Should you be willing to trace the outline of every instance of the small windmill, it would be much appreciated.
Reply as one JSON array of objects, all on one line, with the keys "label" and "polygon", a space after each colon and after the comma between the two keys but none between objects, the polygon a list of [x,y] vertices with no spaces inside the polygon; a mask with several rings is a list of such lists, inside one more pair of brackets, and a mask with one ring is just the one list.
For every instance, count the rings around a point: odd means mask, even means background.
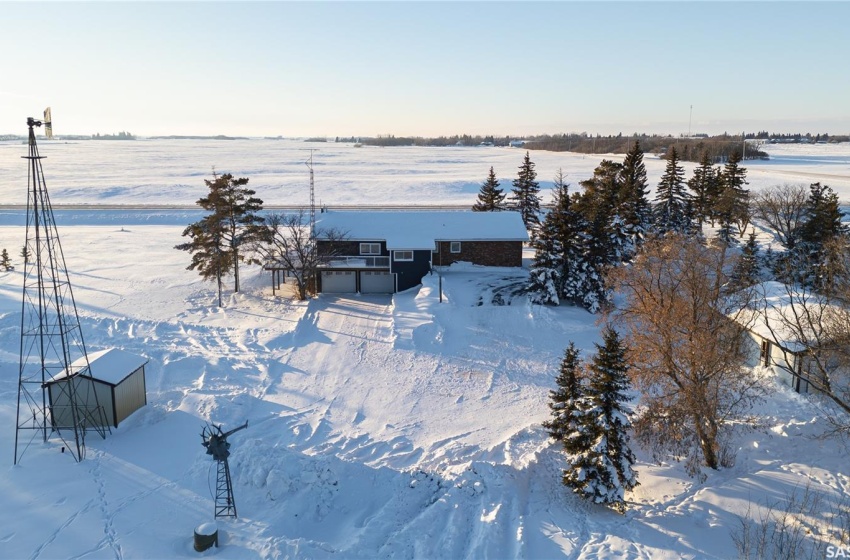
[{"label": "small windmill", "polygon": [[223,432],[221,425],[205,426],[201,434],[203,446],[207,449],[206,453],[212,456],[217,464],[216,488],[214,512],[214,517],[237,517],[237,514],[233,492],[228,460],[230,445],[226,438],[239,430],[247,428],[248,422],[227,432]]}]

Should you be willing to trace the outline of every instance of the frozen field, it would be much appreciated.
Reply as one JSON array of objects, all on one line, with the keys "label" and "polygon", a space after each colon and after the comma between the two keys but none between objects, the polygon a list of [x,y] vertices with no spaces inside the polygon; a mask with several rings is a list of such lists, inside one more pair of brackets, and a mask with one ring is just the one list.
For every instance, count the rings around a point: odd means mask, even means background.
[{"label": "frozen field", "polygon": [[[732,534],[742,515],[808,486],[832,501],[850,493],[847,445],[823,435],[827,429],[810,403],[780,384],[759,410],[765,426],[736,440],[737,462],[733,468],[711,473],[703,484],[687,477],[681,464],[652,464],[646,451],[636,446],[639,482],[624,516],[580,502],[560,485],[561,456],[539,424],[548,417],[547,400],[563,350],[572,339],[587,357],[600,337],[595,317],[579,309],[534,307],[519,295],[506,307],[491,304],[493,294],[525,279],[525,270],[453,268],[444,278],[445,303],[438,303],[435,277],[426,277],[423,287],[393,296],[320,297],[304,304],[272,297],[268,277],[255,267],[244,270],[242,294],[226,296],[223,309],[215,308],[213,287],[185,269],[189,255],[172,249],[181,239],[182,225],[144,225],[113,210],[109,225],[59,225],[89,352],[114,346],[147,357],[148,405],[129,418],[105,440],[89,435],[86,458],[81,464],[60,453],[58,440],[31,443],[19,465],[13,467],[22,272],[0,272],[0,557],[16,559],[301,558],[735,558]],[[210,166],[252,177],[251,184],[268,203],[287,204],[287,196],[307,198],[303,145],[285,141],[159,142],[95,142],[44,146],[45,172],[54,203],[190,204],[204,193]],[[328,145],[316,153],[317,185],[325,201],[471,202],[491,164],[508,183],[525,152],[494,148],[372,149]],[[239,520],[220,522],[221,547],[199,555],[192,548],[192,529],[212,517],[213,462],[200,444],[200,431],[207,420],[233,427],[247,420],[250,428],[234,435],[231,462]],[[791,177],[840,176],[850,195],[846,146],[783,147],[773,161],[751,165],[753,182]],[[589,176],[599,157],[533,152],[543,181],[562,165],[572,183]],[[0,146],[0,191],[4,201],[26,190],[21,144]],[[0,225],[0,243],[19,265],[24,228]],[[652,178],[660,174],[660,163],[648,158]],[[269,163],[279,151],[281,164]]]},{"label": "frozen field", "polygon": [[[293,140],[161,140],[56,142],[40,141],[47,184],[54,204],[191,205],[207,192],[203,180],[211,178],[213,166],[219,172],[249,177],[250,185],[269,206],[305,205],[309,202],[308,148],[313,148],[317,202],[331,205],[472,204],[492,165],[504,190],[509,191],[525,152],[521,149],[470,147],[425,148],[413,147],[384,148],[330,143],[309,143]],[[815,145],[766,145],[771,161],[745,161],[751,190],[784,183],[809,184],[816,181],[829,184],[844,201],[850,201],[850,143]],[[621,162],[622,156],[531,151],[546,202],[555,172],[561,167],[569,184],[578,189],[578,182],[588,178],[604,156]],[[27,153],[25,144],[0,142],[0,204],[26,204],[26,170],[20,158]],[[655,186],[663,172],[665,162],[647,153],[645,157],[650,186]],[[689,177],[694,164],[684,164]]]}]

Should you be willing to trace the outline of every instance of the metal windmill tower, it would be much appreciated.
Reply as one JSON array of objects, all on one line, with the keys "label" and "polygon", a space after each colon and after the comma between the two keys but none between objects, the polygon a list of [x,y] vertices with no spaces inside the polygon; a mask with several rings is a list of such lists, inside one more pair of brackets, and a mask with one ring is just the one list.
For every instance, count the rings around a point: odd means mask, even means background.
[{"label": "metal windmill tower", "polygon": [[247,428],[247,421],[243,425],[226,432],[222,431],[221,425],[205,426],[201,434],[203,446],[207,449],[206,453],[213,457],[217,464],[216,489],[214,501],[214,517],[237,517],[237,515],[228,460],[230,444],[227,440],[227,437],[240,430]]},{"label": "metal windmill tower", "polygon": [[[28,118],[29,136],[28,168],[28,192],[24,273],[23,282],[19,379],[14,464],[18,461],[32,441],[40,434],[45,443],[51,434],[57,433],[77,462],[84,457],[86,432],[93,429],[105,438],[108,428],[103,408],[99,405],[94,387],[84,376],[89,373],[89,364],[76,307],[44,177],[34,129],[45,125],[47,137],[52,138],[52,122],[47,108],[44,121]],[[34,434],[25,442],[21,441],[22,432],[30,431]]]}]

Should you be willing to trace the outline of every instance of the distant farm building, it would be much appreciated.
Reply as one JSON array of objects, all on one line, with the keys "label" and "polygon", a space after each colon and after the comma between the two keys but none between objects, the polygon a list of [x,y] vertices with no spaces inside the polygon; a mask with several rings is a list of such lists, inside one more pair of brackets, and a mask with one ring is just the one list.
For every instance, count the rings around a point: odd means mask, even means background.
[{"label": "distant farm building", "polygon": [[[108,349],[88,354],[89,368],[85,369],[86,357],[76,360],[70,368],[73,373],[70,377],[64,374],[55,378],[47,383],[50,402],[51,415],[54,427],[73,425],[71,406],[69,395],[73,393],[79,395],[93,394],[86,385],[90,385],[97,397],[97,403],[93,402],[77,403],[90,410],[86,416],[93,418],[104,418],[106,425],[118,428],[119,423],[146,404],[145,366],[148,359],[117,349]],[[74,382],[74,392],[68,391],[60,385]],[[96,404],[103,409],[103,417],[96,409]]]}]

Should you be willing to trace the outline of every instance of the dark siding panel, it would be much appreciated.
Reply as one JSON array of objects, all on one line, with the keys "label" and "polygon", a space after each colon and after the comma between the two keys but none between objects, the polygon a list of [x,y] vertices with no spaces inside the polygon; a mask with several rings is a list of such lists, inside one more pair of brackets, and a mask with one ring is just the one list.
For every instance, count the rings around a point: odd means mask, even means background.
[{"label": "dark siding panel", "polygon": [[422,278],[430,271],[430,260],[432,251],[428,250],[416,250],[414,253],[414,260],[409,262],[397,262],[391,259],[391,272],[396,273],[397,281],[397,291],[403,291],[421,284]]}]

